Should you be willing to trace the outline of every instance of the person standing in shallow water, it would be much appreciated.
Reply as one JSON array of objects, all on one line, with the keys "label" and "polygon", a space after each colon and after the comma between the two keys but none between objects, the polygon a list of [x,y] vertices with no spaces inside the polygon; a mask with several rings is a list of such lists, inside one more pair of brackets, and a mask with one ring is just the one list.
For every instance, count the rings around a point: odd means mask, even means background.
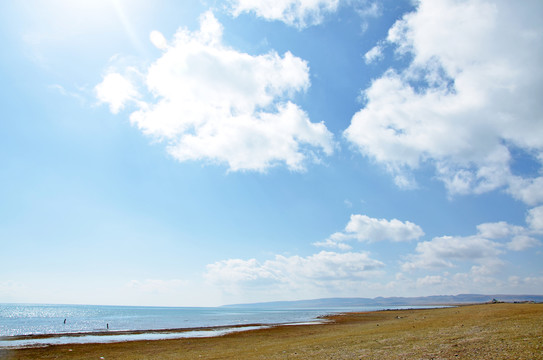
[{"label": "person standing in shallow water", "polygon": [[64,319],[64,324],[66,324],[66,319]]},{"label": "person standing in shallow water", "polygon": [[107,322],[106,326],[109,331],[109,324]]}]

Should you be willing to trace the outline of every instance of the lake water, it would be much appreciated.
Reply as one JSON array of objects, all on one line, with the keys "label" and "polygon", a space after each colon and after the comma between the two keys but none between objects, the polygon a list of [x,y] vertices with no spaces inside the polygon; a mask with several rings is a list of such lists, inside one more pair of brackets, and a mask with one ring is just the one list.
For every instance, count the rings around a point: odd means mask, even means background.
[{"label": "lake water", "polygon": [[251,324],[273,324],[289,322],[303,322],[313,320],[318,316],[332,312],[351,311],[344,308],[324,309],[252,309],[220,307],[216,308],[150,307],[73,305],[37,305],[15,304],[0,304],[0,336],[94,332],[106,331],[108,325],[110,331],[147,330],[210,327],[217,326]]},{"label": "lake water", "polygon": [[[359,311],[377,311],[386,307],[343,307],[321,308],[269,309],[219,307],[215,308],[150,307],[114,306],[11,304],[0,304],[0,348],[23,346],[86,342],[105,342],[170,338],[212,336],[217,336],[233,331],[248,330],[253,328],[233,328],[232,326],[259,324],[271,325],[276,324],[317,322],[321,316],[335,313]],[[12,338],[20,335],[58,335],[54,338],[38,339],[29,337],[23,340]],[[193,329],[189,332],[177,333],[161,331],[168,329]],[[136,331],[145,330],[145,334],[119,334],[120,331]],[[415,308],[412,306],[386,306],[387,309]],[[209,327],[223,327],[223,329],[201,330]],[[73,333],[86,334],[78,337],[66,335]],[[106,336],[94,334],[106,332]]]}]

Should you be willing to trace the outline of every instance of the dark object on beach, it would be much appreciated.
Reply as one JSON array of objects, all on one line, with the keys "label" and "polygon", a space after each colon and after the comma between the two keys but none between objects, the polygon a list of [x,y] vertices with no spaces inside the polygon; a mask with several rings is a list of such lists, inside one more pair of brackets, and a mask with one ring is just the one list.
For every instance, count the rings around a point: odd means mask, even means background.
[{"label": "dark object on beach", "polygon": [[106,326],[108,330],[109,328],[109,324],[107,322]]}]

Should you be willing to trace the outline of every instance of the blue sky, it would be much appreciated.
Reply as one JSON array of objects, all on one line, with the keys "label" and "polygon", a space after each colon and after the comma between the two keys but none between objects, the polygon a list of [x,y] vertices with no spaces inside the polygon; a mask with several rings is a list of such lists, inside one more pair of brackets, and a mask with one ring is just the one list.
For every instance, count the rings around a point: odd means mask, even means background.
[{"label": "blue sky", "polygon": [[0,302],[22,302],[191,306],[343,296],[413,296],[466,293],[543,294],[543,106],[540,101],[543,84],[543,30],[541,1],[432,0],[408,1],[339,0],[229,1],[36,1],[5,1],[0,5],[1,77],[0,160]]}]

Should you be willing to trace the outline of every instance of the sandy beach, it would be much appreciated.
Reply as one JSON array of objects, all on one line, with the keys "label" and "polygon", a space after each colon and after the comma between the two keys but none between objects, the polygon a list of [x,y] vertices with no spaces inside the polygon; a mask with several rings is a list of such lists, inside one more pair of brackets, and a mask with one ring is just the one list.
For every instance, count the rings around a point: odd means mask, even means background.
[{"label": "sandy beach", "polygon": [[171,340],[141,341],[107,344],[76,344],[12,350],[0,350],[0,358],[12,360],[21,359],[543,359],[543,304],[508,304],[498,303],[423,310],[397,310],[361,313],[352,313],[329,317],[333,322],[316,325],[278,326],[270,328],[237,333],[211,338],[196,338]]}]

